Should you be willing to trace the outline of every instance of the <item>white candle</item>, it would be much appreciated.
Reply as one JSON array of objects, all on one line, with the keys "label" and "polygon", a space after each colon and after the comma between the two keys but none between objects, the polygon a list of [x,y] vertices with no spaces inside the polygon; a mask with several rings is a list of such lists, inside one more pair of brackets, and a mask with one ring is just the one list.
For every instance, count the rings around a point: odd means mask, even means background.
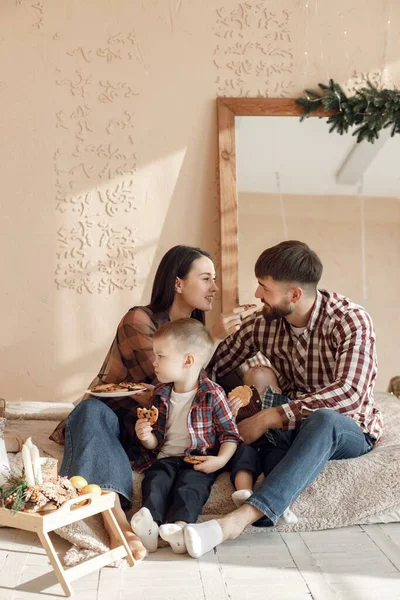
[{"label": "white candle", "polygon": [[0,486],[4,485],[8,476],[10,475],[10,467],[8,459],[6,447],[3,435],[4,434],[4,430],[6,423],[6,419],[0,416]]},{"label": "white candle", "polygon": [[35,481],[32,464],[30,448],[31,438],[28,439],[23,446],[21,452],[23,461],[25,476],[28,486],[32,486],[35,485]]},{"label": "white candle", "polygon": [[38,486],[39,485],[43,483],[42,471],[41,468],[39,451],[37,447],[38,446],[32,445],[30,448],[31,457],[35,482]]}]

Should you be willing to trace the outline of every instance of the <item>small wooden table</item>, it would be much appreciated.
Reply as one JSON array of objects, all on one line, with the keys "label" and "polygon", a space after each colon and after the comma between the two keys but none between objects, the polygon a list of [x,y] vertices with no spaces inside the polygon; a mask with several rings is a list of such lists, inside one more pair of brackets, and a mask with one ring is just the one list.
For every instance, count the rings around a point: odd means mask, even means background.
[{"label": "small wooden table", "polygon": [[[129,546],[114,516],[112,509],[115,504],[116,496],[114,492],[103,492],[101,496],[90,494],[83,495],[77,498],[66,501],[59,509],[43,514],[19,511],[13,514],[11,510],[0,508],[0,525],[30,531],[37,533],[42,545],[46,552],[65,595],[69,597],[73,595],[73,590],[69,583],[80,577],[122,558],[126,558],[130,566],[134,566],[136,561],[133,557]],[[99,513],[103,515],[113,538],[119,545],[111,550],[90,559],[76,566],[64,569],[58,557],[52,542],[49,536],[49,532]],[[84,506],[76,506],[84,500],[88,500]]]}]

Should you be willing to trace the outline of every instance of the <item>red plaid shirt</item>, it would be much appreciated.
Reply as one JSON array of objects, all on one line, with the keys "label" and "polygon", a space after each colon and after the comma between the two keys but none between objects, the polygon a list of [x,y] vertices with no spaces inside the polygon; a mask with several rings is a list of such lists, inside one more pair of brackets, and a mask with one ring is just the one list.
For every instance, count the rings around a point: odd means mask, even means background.
[{"label": "red plaid shirt", "polygon": [[259,310],[246,318],[239,330],[219,345],[207,369],[213,378],[224,376],[260,351],[269,359],[279,375],[279,383],[283,394],[293,400],[276,408],[282,419],[284,430],[297,429],[310,412],[322,408],[334,409],[350,417],[375,441],[381,436],[383,423],[380,412],[374,407],[373,390],[377,369],[375,346],[375,336],[371,319],[365,309],[343,296],[319,289],[309,321],[304,332],[297,337],[284,317],[267,324]]},{"label": "red plaid shirt", "polygon": [[[189,412],[187,425],[191,441],[190,446],[186,449],[185,454],[192,454],[202,455],[217,454],[220,445],[225,442],[232,442],[239,444],[241,440],[234,418],[228,405],[225,393],[221,387],[209,379],[204,370],[200,375],[198,389]],[[132,464],[136,471],[142,472],[151,466],[155,461],[164,440],[168,414],[169,402],[173,384],[159,384],[155,389],[152,404],[158,408],[159,414],[158,419],[153,428],[153,433],[157,436],[158,446],[152,450],[145,449],[137,438],[136,444],[143,449],[139,456],[134,459]]]}]

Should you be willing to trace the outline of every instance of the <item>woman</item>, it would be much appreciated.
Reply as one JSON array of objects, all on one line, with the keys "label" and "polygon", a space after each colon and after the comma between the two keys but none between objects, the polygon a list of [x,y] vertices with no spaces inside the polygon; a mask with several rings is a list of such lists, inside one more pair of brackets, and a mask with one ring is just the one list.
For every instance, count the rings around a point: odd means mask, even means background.
[{"label": "woman", "polygon": [[[154,280],[150,304],[144,307],[134,307],[124,316],[118,327],[117,333],[100,372],[91,385],[101,382],[110,383],[130,382],[147,383],[150,390],[158,382],[153,367],[152,335],[161,325],[168,321],[191,316],[204,323],[206,311],[210,311],[218,289],[215,283],[215,269],[209,254],[201,249],[187,246],[175,246],[166,253],[159,265]],[[132,475],[130,460],[139,449],[133,444],[136,408],[148,400],[149,391],[138,395],[101,401],[95,398],[86,399],[73,410],[66,421],[61,422],[50,438],[61,444],[65,434],[65,448],[60,473],[65,476],[81,475],[91,483],[98,483],[102,488],[117,491],[117,501],[114,514],[137,560],[143,558],[146,552],[141,542],[133,533],[121,505],[120,496],[124,507],[132,503]],[[211,331],[216,345],[240,326],[240,314],[244,308],[222,316]]]}]

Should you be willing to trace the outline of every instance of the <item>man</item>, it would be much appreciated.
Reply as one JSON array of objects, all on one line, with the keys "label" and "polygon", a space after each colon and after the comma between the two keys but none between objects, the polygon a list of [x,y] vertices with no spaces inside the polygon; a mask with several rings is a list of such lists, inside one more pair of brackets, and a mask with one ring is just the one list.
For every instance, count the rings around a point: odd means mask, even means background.
[{"label": "man", "polygon": [[[264,470],[266,477],[256,492],[239,508],[220,519],[185,527],[185,540],[189,554],[196,558],[223,541],[237,537],[247,525],[260,521],[259,525],[275,525],[282,514],[323,469],[328,461],[357,457],[369,451],[382,432],[382,419],[373,402],[373,388],[376,376],[375,336],[371,319],[366,310],[342,295],[316,289],[322,274],[322,264],[315,252],[300,241],[286,241],[264,251],[256,262],[255,269],[258,285],[255,296],[264,304],[263,310],[245,318],[239,330],[219,345],[209,366],[214,379],[224,376],[260,351],[267,357],[278,374],[282,394],[278,400],[269,403],[269,407],[238,424],[239,430],[245,442],[251,444],[266,433],[269,441],[264,456]],[[271,395],[271,390],[267,388],[263,406]],[[274,430],[282,430],[274,438]]]}]

